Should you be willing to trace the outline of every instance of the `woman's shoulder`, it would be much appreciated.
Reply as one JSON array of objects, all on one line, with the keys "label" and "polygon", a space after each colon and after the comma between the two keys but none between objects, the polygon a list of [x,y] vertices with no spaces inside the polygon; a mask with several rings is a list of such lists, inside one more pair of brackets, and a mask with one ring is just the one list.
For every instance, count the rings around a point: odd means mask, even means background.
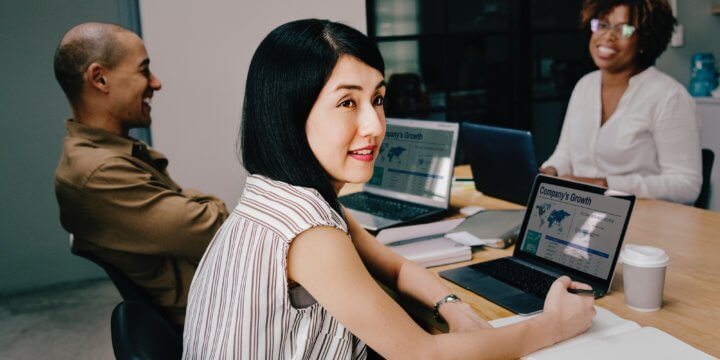
[{"label": "woman's shoulder", "polygon": [[575,87],[576,89],[599,85],[601,79],[601,75],[600,70],[596,70],[583,75],[577,83]]},{"label": "woman's shoulder", "polygon": [[691,114],[685,114],[690,117],[694,113],[695,102],[683,85],[680,84],[677,80],[654,67],[650,67],[630,79],[634,99],[640,108],[655,111],[659,114],[664,113],[665,109],[671,109],[674,111],[683,111]]},{"label": "woman's shoulder", "polygon": [[292,240],[296,235],[310,228],[318,226],[329,226],[338,228],[347,233],[347,226],[344,220],[325,200],[316,189],[292,185],[284,182],[275,180],[259,175],[250,175],[246,181],[245,189],[236,210],[243,215],[276,232],[288,241]]},{"label": "woman's shoulder", "polygon": [[631,83],[638,81],[640,83],[640,87],[645,91],[649,91],[657,93],[659,95],[670,95],[691,98],[689,94],[683,85],[679,83],[676,79],[653,66],[652,66],[630,79]]}]

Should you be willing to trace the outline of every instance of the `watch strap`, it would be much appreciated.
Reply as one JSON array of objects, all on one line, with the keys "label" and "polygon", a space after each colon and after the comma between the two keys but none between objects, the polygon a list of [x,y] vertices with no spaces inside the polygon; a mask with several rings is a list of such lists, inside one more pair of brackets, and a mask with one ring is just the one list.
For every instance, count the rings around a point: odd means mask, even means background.
[{"label": "watch strap", "polygon": [[433,312],[435,320],[441,323],[445,323],[444,319],[442,317],[439,312],[439,307],[446,303],[451,303],[462,302],[462,301],[457,295],[453,294],[448,294],[435,303]]}]

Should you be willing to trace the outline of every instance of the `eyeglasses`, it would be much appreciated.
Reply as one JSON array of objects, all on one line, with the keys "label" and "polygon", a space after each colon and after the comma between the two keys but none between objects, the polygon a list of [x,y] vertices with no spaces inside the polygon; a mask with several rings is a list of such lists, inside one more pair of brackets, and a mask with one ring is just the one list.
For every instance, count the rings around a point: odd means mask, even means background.
[{"label": "eyeglasses", "polygon": [[624,39],[628,39],[633,35],[636,30],[634,26],[626,24],[622,24],[610,25],[608,22],[597,19],[592,19],[590,23],[590,27],[592,32],[598,35],[604,35],[607,31],[611,29],[615,35]]}]

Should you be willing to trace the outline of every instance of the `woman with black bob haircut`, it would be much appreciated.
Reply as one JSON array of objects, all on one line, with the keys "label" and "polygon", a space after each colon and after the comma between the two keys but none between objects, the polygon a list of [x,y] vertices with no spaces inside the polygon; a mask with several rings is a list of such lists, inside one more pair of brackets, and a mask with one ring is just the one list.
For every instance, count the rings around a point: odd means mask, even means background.
[{"label": "woman with black bob haircut", "polygon": [[637,195],[642,198],[653,198],[688,204],[695,202],[702,184],[699,128],[695,118],[694,102],[683,86],[654,67],[656,59],[667,49],[676,21],[666,0],[586,0],[581,15],[581,26],[590,33],[589,51],[598,70],[584,76],[577,84],[570,99],[560,139],[555,151],[539,170],[543,173],[560,176]]},{"label": "woman with black bob haircut", "polygon": [[[305,122],[320,91],[329,77],[340,55],[355,57],[384,75],[384,62],[376,46],[364,35],[340,23],[318,21],[294,22],[283,25],[274,31],[260,44],[253,57],[248,73],[243,111],[243,123],[241,129],[241,154],[245,169],[251,174],[256,174],[298,186],[315,188],[339,215],[343,213],[329,177],[311,151],[305,135]],[[300,26],[303,31],[293,31]]]},{"label": "woman with black bob haircut", "polygon": [[[436,276],[384,247],[341,208],[336,196],[345,183],[364,183],[372,177],[374,161],[386,132],[383,99],[385,94],[384,67],[380,52],[365,35],[341,23],[313,19],[290,22],[275,29],[262,41],[254,55],[248,72],[241,138],[243,160],[249,175],[239,204],[211,242],[197,270],[190,289],[184,333],[184,359],[236,358],[241,359],[321,358],[344,359],[366,358],[366,343],[385,358],[516,358],[587,330],[594,315],[593,299],[568,293],[567,288],[590,288],[564,277],[554,283],[547,297],[544,314],[519,324],[494,329],[450,291]],[[449,325],[450,334],[430,335],[417,325],[374,279],[431,308]]]}]

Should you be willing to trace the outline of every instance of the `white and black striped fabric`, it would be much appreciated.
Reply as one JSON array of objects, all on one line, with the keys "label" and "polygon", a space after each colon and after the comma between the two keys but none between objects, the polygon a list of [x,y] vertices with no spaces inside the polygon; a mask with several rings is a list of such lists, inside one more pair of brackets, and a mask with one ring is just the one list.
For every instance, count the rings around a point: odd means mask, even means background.
[{"label": "white and black striped fabric", "polygon": [[[338,228],[347,233],[347,226],[343,218],[332,209],[316,190],[294,186],[256,175],[247,177],[246,187],[239,204],[215,236],[202,259],[191,285],[184,330],[183,359],[366,359],[366,346],[334,318],[299,286],[289,290],[286,267],[287,254],[290,244],[299,233],[316,226],[330,226]],[[297,293],[307,304],[299,304],[292,298]]]}]

